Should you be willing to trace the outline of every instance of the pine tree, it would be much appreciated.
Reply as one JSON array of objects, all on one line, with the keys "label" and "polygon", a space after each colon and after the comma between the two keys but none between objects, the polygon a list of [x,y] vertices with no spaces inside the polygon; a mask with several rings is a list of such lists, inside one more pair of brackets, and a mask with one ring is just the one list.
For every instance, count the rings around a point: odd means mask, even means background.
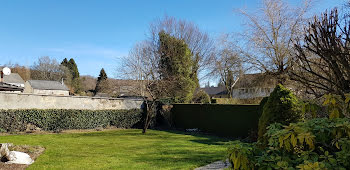
[{"label": "pine tree", "polygon": [[78,69],[76,64],[73,58],[71,58],[68,63],[68,67],[71,71],[73,78],[74,79],[78,79],[80,77]]},{"label": "pine tree", "polygon": [[72,57],[68,62],[67,58],[65,58],[61,63],[61,65],[67,67],[71,75],[71,80],[68,80],[68,82],[71,82],[70,87],[72,88],[71,90],[75,93],[79,93],[81,91],[81,87],[79,71],[78,70],[77,65]]},{"label": "pine tree", "polygon": [[97,81],[99,82],[100,81],[108,79],[107,78],[107,73],[106,75],[105,71],[103,67],[101,70]]},{"label": "pine tree", "polygon": [[106,73],[104,69],[102,68],[100,72],[99,77],[98,77],[95,89],[95,96],[97,93],[104,92],[104,93],[108,92],[109,88],[109,83],[107,79],[108,78]]},{"label": "pine tree", "polygon": [[61,62],[61,66],[62,65],[66,67],[68,67],[68,62],[67,58],[63,58],[65,59]]}]

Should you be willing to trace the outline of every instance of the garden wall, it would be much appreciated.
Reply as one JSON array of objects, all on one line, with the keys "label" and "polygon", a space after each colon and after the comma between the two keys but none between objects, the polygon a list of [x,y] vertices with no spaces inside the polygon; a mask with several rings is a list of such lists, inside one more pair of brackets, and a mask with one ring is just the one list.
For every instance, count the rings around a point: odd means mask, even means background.
[{"label": "garden wall", "polygon": [[60,96],[46,95],[28,94],[20,93],[22,94],[10,93],[0,93],[0,109],[61,109],[67,109],[90,110],[112,110],[117,109],[115,110],[124,109],[140,109],[143,101],[138,99],[129,99],[107,98],[94,98],[82,96]]},{"label": "garden wall", "polygon": [[252,130],[257,130],[257,127],[260,113],[260,109],[259,105],[231,105],[209,104],[174,104],[172,110],[173,123],[176,128],[180,128],[187,129],[197,128],[202,131],[215,134],[220,136],[237,137],[247,137]]}]

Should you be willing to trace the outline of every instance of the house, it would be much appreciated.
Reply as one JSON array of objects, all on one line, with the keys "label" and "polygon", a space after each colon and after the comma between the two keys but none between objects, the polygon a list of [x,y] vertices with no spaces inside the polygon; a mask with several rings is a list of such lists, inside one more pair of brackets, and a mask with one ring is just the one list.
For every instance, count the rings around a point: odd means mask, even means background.
[{"label": "house", "polygon": [[11,84],[0,82],[0,92],[4,92],[4,91],[6,92],[19,93],[23,92],[24,88],[22,87],[16,86]]},{"label": "house", "polygon": [[226,88],[221,86],[217,87],[209,86],[211,87],[205,87],[200,89],[204,91],[211,97],[216,98],[226,98],[228,97]]},{"label": "house", "polygon": [[278,80],[272,75],[268,75],[260,73],[256,73],[258,74],[245,74],[240,77],[239,78],[233,87],[232,94],[232,98],[239,99],[247,99],[262,98],[270,95],[270,94],[274,89],[278,82]]},{"label": "house", "polygon": [[9,75],[4,75],[3,79],[3,83],[5,83],[16,86],[24,88],[25,81],[24,81],[18,73],[12,73]]},{"label": "house", "polygon": [[41,94],[48,95],[52,95],[69,96],[69,90],[67,86],[60,82],[56,81],[38,80],[28,80],[25,84],[24,94],[25,93]]}]

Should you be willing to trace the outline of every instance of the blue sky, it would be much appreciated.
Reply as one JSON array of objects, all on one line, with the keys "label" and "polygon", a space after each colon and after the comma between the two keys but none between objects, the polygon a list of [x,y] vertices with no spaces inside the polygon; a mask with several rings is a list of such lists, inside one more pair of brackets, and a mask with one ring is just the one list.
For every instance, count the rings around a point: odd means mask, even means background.
[{"label": "blue sky", "polygon": [[[133,45],[137,42],[145,39],[149,24],[156,19],[166,15],[191,21],[198,25],[202,30],[206,31],[214,37],[223,33],[238,32],[242,30],[242,18],[234,13],[234,9],[243,8],[255,11],[258,7],[261,0],[175,0],[126,0],[122,1],[116,0],[21,0],[2,0],[0,4],[0,66],[9,63],[29,66],[41,56],[49,56],[55,58],[60,62],[64,58],[74,58],[78,66],[81,75],[87,75],[98,76],[100,68],[104,67],[110,77],[118,77],[115,73],[115,69],[119,63],[117,57],[126,56]],[[313,12],[318,13],[330,8],[343,4],[345,0],[317,0]],[[296,4],[301,0],[290,0],[289,2]]]}]

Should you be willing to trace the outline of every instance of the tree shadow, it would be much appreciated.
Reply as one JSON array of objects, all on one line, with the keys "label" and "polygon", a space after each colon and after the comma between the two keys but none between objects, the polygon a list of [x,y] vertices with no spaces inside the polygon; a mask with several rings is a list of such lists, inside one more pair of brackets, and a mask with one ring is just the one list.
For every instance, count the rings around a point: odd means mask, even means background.
[{"label": "tree shadow", "polygon": [[197,132],[191,132],[176,130],[161,130],[169,133],[185,135],[190,135],[192,136],[202,138],[200,139],[190,140],[190,141],[199,143],[203,144],[212,145],[227,145],[230,141],[237,140],[237,138],[227,137],[222,137],[214,135],[209,133]]}]

